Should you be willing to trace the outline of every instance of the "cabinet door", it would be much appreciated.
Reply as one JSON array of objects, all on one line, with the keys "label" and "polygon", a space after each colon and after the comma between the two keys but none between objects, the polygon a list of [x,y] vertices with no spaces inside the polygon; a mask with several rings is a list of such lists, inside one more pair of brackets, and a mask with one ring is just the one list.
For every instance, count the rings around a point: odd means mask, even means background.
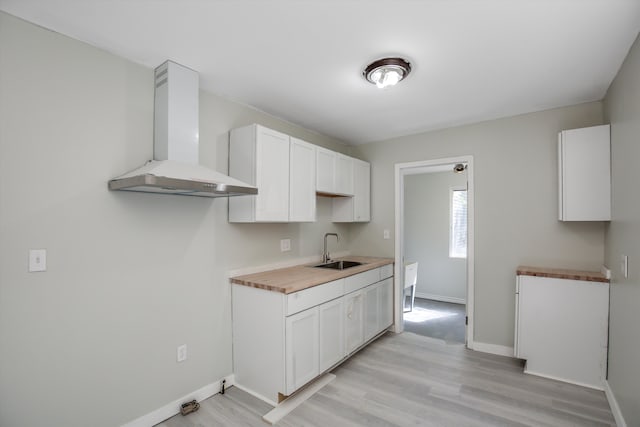
[{"label": "cabinet door", "polygon": [[353,195],[354,188],[353,165],[353,158],[336,152],[335,182],[335,193],[345,195]]},{"label": "cabinet door", "polygon": [[354,195],[353,199],[354,207],[354,221],[359,222],[363,222],[370,221],[370,163],[354,159]]},{"label": "cabinet door", "polygon": [[335,184],[336,158],[337,153],[323,148],[318,147],[316,150],[316,191],[322,193],[329,193],[331,194],[335,192]]},{"label": "cabinet door", "polygon": [[559,157],[559,219],[565,221],[589,221],[610,220],[611,216],[610,209],[610,129],[609,125],[562,131],[559,135],[558,153]]},{"label": "cabinet door", "polygon": [[364,340],[363,332],[363,294],[361,290],[349,294],[344,297],[345,323],[345,348],[347,355],[363,344]]},{"label": "cabinet door", "polygon": [[314,307],[286,318],[285,334],[286,350],[285,356],[286,372],[286,395],[290,394],[314,378],[319,374],[319,322],[318,307]]},{"label": "cabinet door", "polygon": [[255,217],[256,221],[285,222],[289,220],[289,136],[260,126],[256,126],[256,138],[257,142],[256,153],[256,171],[258,194],[256,198],[256,212]]},{"label": "cabinet door", "polygon": [[380,283],[379,294],[379,317],[378,332],[380,332],[392,325],[393,321],[393,278],[388,278]]},{"label": "cabinet door", "polygon": [[335,197],[333,201],[332,222],[365,222],[370,221],[370,164],[358,159],[352,159],[353,165],[353,183],[354,188],[353,197]]},{"label": "cabinet door", "polygon": [[364,295],[364,341],[367,341],[378,333],[379,313],[379,291],[380,287],[378,283],[366,287],[363,291]]},{"label": "cabinet door", "polygon": [[345,354],[344,348],[345,344],[344,339],[344,310],[343,297],[327,302],[319,306],[319,355],[319,371],[323,372],[344,358]]},{"label": "cabinet door", "polygon": [[290,145],[290,177],[289,222],[312,222],[316,220],[316,151],[314,146],[301,140],[295,138],[291,138]]}]

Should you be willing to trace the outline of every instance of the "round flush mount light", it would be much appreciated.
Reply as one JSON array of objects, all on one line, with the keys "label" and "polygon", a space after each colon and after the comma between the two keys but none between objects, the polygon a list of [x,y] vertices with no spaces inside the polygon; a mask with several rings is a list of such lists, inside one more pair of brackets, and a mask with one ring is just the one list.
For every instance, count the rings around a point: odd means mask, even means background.
[{"label": "round flush mount light", "polygon": [[379,88],[383,88],[394,85],[406,78],[411,71],[411,64],[405,59],[397,57],[379,59],[368,65],[363,71],[363,75],[370,83],[374,84]]}]

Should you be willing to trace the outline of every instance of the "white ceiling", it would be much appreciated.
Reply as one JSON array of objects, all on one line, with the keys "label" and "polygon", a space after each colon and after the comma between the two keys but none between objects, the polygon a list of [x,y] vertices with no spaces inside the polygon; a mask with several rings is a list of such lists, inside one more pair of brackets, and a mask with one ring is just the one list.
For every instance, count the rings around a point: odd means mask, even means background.
[{"label": "white ceiling", "polygon": [[[451,126],[602,99],[640,29],[640,0],[118,0],[0,0],[0,9],[50,29],[91,44],[152,68],[169,59],[199,71],[201,88],[352,144],[369,142]],[[360,72],[370,61],[389,55],[400,55],[412,61],[412,75],[396,87],[380,90],[365,81]]]}]

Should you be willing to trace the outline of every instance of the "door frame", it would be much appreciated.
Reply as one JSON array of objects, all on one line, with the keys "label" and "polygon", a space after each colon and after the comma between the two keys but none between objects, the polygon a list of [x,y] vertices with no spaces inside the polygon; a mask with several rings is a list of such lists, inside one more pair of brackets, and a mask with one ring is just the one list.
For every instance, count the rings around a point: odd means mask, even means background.
[{"label": "door frame", "polygon": [[467,204],[467,226],[468,230],[467,243],[467,281],[466,304],[466,314],[468,321],[465,334],[466,347],[473,349],[474,341],[474,198],[473,155],[460,156],[395,164],[395,270],[394,274],[397,279],[394,284],[395,305],[394,314],[394,332],[399,333],[403,331],[403,313],[404,301],[402,297],[404,289],[404,261],[404,179],[406,175],[418,173],[423,168],[426,172],[431,168],[441,168],[447,165],[462,163],[467,165]]}]

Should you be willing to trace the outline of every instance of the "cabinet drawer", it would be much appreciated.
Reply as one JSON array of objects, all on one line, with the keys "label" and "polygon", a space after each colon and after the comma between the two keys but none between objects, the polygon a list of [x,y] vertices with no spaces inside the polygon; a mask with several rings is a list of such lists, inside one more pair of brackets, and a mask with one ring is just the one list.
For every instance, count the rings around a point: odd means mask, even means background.
[{"label": "cabinet drawer", "polygon": [[355,291],[364,287],[371,284],[378,282],[380,279],[380,268],[376,268],[371,270],[364,272],[345,278],[344,290],[345,294]]},{"label": "cabinet drawer", "polygon": [[394,267],[393,269],[394,264],[389,264],[379,268],[380,272],[380,280],[383,280],[389,277],[393,276],[394,272]]},{"label": "cabinet drawer", "polygon": [[344,279],[340,279],[338,280],[319,285],[297,292],[287,295],[286,312],[286,317],[311,307],[321,304],[325,302],[342,296],[344,292]]}]

